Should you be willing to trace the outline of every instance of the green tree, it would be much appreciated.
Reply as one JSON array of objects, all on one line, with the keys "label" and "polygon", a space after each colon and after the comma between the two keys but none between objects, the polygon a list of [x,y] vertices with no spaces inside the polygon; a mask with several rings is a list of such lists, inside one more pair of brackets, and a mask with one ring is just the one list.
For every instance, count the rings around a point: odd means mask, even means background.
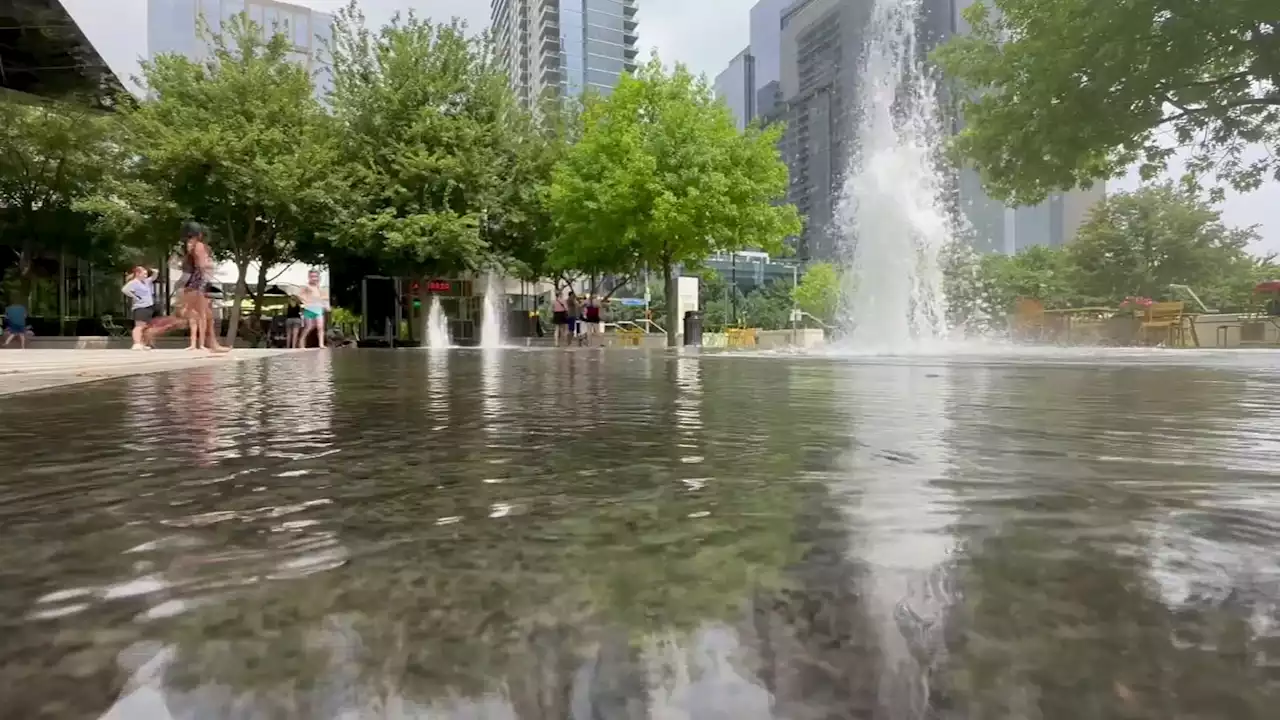
[{"label": "green tree", "polygon": [[743,325],[769,330],[775,330],[790,327],[790,315],[794,305],[790,281],[774,281],[753,289],[739,302],[739,320]]},{"label": "green tree", "polygon": [[1132,193],[1116,193],[1097,206],[1079,231],[1068,252],[1078,274],[1077,290],[1082,297],[1113,305],[1128,296],[1159,298],[1170,295],[1170,284],[1188,285],[1210,305],[1237,305],[1247,301],[1258,263],[1246,253],[1248,245],[1258,237],[1253,228],[1230,228],[1223,224],[1218,210],[1189,191],[1169,184],[1144,187]]},{"label": "green tree", "polygon": [[[633,75],[623,75],[611,96],[586,98],[581,137],[555,169],[549,200],[559,231],[552,254],[587,266],[625,273],[643,265],[662,270],[667,298],[676,296],[676,265],[697,266],[713,252],[756,247],[778,253],[782,239],[802,229],[794,206],[776,204],[786,191],[787,173],[776,148],[780,128],[737,130],[725,106],[715,101],[708,85],[679,64],[669,74],[656,57]],[[679,322],[675,302],[665,308],[669,345],[676,345]]]},{"label": "green tree", "polygon": [[139,160],[131,166],[133,187],[150,189],[150,201],[131,193],[144,209],[164,208],[197,219],[211,229],[211,246],[219,257],[232,260],[239,269],[228,333],[231,343],[237,334],[249,263],[267,265],[292,259],[295,245],[315,219],[334,212],[334,184],[341,179],[335,171],[336,151],[323,129],[327,118],[314,95],[312,81],[306,70],[291,59],[292,41],[279,33],[265,39],[262,29],[242,14],[224,23],[225,34],[206,34],[210,49],[209,60],[200,63],[176,54],[161,55],[143,64],[142,72],[150,97],[126,116],[133,150]]},{"label": "green tree", "polygon": [[119,152],[113,142],[115,121],[102,113],[71,105],[34,103],[25,105],[6,98],[0,101],[0,238],[13,254],[12,292],[23,298],[30,292],[36,258],[64,253],[84,259],[111,262],[117,250],[110,237],[91,233],[92,215],[83,212],[79,204],[98,191]]},{"label": "green tree", "polygon": [[513,186],[538,173],[543,149],[522,149],[512,145],[533,135],[511,136],[520,114],[497,59],[484,39],[468,36],[460,21],[440,25],[408,13],[373,33],[353,3],[340,13],[334,27],[332,107],[340,127],[351,191],[345,212],[335,217],[334,237],[339,246],[401,272],[447,273],[479,269],[495,258],[485,232],[490,227],[509,241],[508,249],[533,240],[530,231],[542,221],[536,211],[537,188]]},{"label": "green tree", "polygon": [[808,267],[794,291],[794,299],[799,308],[825,325],[830,326],[835,324],[841,296],[841,274],[835,265],[828,263],[815,263]]},{"label": "green tree", "polygon": [[1271,153],[1254,160],[1244,151],[1251,142],[1273,147],[1280,143],[1280,33],[1274,0],[1119,0],[1111,3],[1092,0],[996,0],[974,4],[964,12],[973,32],[956,36],[934,54],[946,74],[966,93],[960,104],[966,127],[956,139],[956,151],[976,165],[992,195],[1021,204],[1034,204],[1056,189],[1067,189],[1117,175],[1139,161],[1148,180],[1164,167],[1175,146],[1195,148],[1192,171],[1211,171],[1241,190],[1255,189],[1268,175],[1280,179],[1280,164]]}]

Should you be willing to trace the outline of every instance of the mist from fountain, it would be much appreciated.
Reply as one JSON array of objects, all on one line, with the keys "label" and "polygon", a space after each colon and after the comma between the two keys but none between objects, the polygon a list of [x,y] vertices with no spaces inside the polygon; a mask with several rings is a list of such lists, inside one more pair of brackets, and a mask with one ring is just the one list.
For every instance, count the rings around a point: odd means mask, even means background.
[{"label": "mist from fountain", "polygon": [[491,349],[502,347],[504,334],[503,330],[502,311],[505,306],[505,291],[499,278],[491,272],[487,277],[482,306],[482,322],[480,330],[480,348]]},{"label": "mist from fountain", "polygon": [[858,85],[855,137],[857,148],[843,187],[842,202],[837,214],[839,253],[847,268],[843,289],[841,326],[847,333],[851,350],[894,353],[924,350],[947,337],[946,308],[939,254],[957,236],[940,167],[943,135],[935,80],[925,65],[917,34],[923,0],[876,0],[864,35],[866,42]]},{"label": "mist from fountain", "polygon": [[426,335],[427,347],[437,349],[450,347],[451,341],[448,320],[442,309],[439,296],[432,295],[427,318]]}]

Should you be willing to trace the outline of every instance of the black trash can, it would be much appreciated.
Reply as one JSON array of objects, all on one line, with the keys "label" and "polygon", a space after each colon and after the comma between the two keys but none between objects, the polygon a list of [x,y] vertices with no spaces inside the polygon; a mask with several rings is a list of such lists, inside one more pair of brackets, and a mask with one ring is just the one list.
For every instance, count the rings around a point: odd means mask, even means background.
[{"label": "black trash can", "polygon": [[701,346],[702,342],[702,321],[700,312],[696,311],[686,311],[683,321],[683,344],[686,346]]}]

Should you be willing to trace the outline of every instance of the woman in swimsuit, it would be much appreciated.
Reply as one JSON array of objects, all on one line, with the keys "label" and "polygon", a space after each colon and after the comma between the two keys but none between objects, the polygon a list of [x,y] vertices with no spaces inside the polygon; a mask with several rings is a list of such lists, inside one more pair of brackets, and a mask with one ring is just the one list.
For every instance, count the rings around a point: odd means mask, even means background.
[{"label": "woman in swimsuit", "polygon": [[212,257],[204,238],[204,229],[198,223],[188,222],[183,225],[183,238],[185,242],[185,251],[182,263],[184,278],[181,284],[178,313],[155,321],[148,327],[149,335],[162,334],[181,324],[184,320],[189,324],[191,337],[188,349],[194,350],[206,345],[212,352],[224,352],[229,349],[219,344],[213,326],[212,307],[205,290],[214,268]]}]

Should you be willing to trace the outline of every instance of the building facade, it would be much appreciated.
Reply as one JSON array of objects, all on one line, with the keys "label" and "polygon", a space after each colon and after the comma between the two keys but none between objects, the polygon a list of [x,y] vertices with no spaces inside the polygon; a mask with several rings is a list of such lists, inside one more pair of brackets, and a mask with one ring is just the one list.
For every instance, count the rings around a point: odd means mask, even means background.
[{"label": "building facade", "polygon": [[750,50],[755,62],[754,75],[754,115],[766,123],[781,119],[783,111],[782,103],[784,99],[780,89],[782,26],[782,18],[786,11],[797,0],[760,0],[751,9],[749,19]]},{"label": "building facade", "polygon": [[[836,252],[838,230],[833,223],[846,173],[853,159],[859,73],[872,3],[865,0],[760,0],[750,11],[750,47],[739,53],[716,79],[715,91],[732,109],[740,127],[753,120],[768,123],[779,119],[787,122],[780,148],[790,172],[787,200],[795,204],[806,221],[804,234],[797,240],[797,255],[801,260],[830,259]],[[955,205],[978,251],[1012,253],[1036,245],[1056,246],[1070,241],[1092,206],[1104,196],[1104,186],[1053,195],[1038,207],[1010,208],[986,195],[976,170],[959,168],[948,180]],[[961,14],[974,0],[924,0],[917,26],[918,50],[924,56],[954,35],[969,30]],[[955,133],[963,128],[962,117],[944,118],[945,131]],[[754,97],[747,97],[738,89],[748,82],[754,87]],[[944,109],[954,104],[945,96],[939,102]]]},{"label": "building facade", "polygon": [[615,87],[621,74],[635,69],[637,53],[637,0],[491,0],[492,31],[500,60],[522,105],[531,108],[546,99],[577,97],[588,91],[607,94]]},{"label": "building facade", "polygon": [[716,97],[722,100],[729,108],[733,115],[737,128],[742,131],[755,117],[754,58],[749,47],[743,50],[730,62],[729,66],[716,77],[713,86]]},{"label": "building facade", "polygon": [[863,47],[863,31],[870,15],[870,3],[841,0],[802,0],[790,6],[781,19],[781,67],[779,85],[787,125],[782,140],[782,153],[790,171],[788,198],[807,220],[796,249],[799,257],[805,260],[829,259],[835,255],[836,237],[833,222],[844,174],[852,158],[859,60]]},{"label": "building facade", "polygon": [[222,33],[224,23],[243,12],[265,32],[283,33],[293,44],[292,58],[312,74],[318,96],[325,97],[332,88],[331,64],[324,52],[324,41],[333,35],[333,17],[328,14],[273,0],[148,0],[147,17],[147,53],[150,58],[163,53],[177,53],[199,61],[209,55],[208,43],[202,34],[199,22],[202,17],[212,33]]}]

